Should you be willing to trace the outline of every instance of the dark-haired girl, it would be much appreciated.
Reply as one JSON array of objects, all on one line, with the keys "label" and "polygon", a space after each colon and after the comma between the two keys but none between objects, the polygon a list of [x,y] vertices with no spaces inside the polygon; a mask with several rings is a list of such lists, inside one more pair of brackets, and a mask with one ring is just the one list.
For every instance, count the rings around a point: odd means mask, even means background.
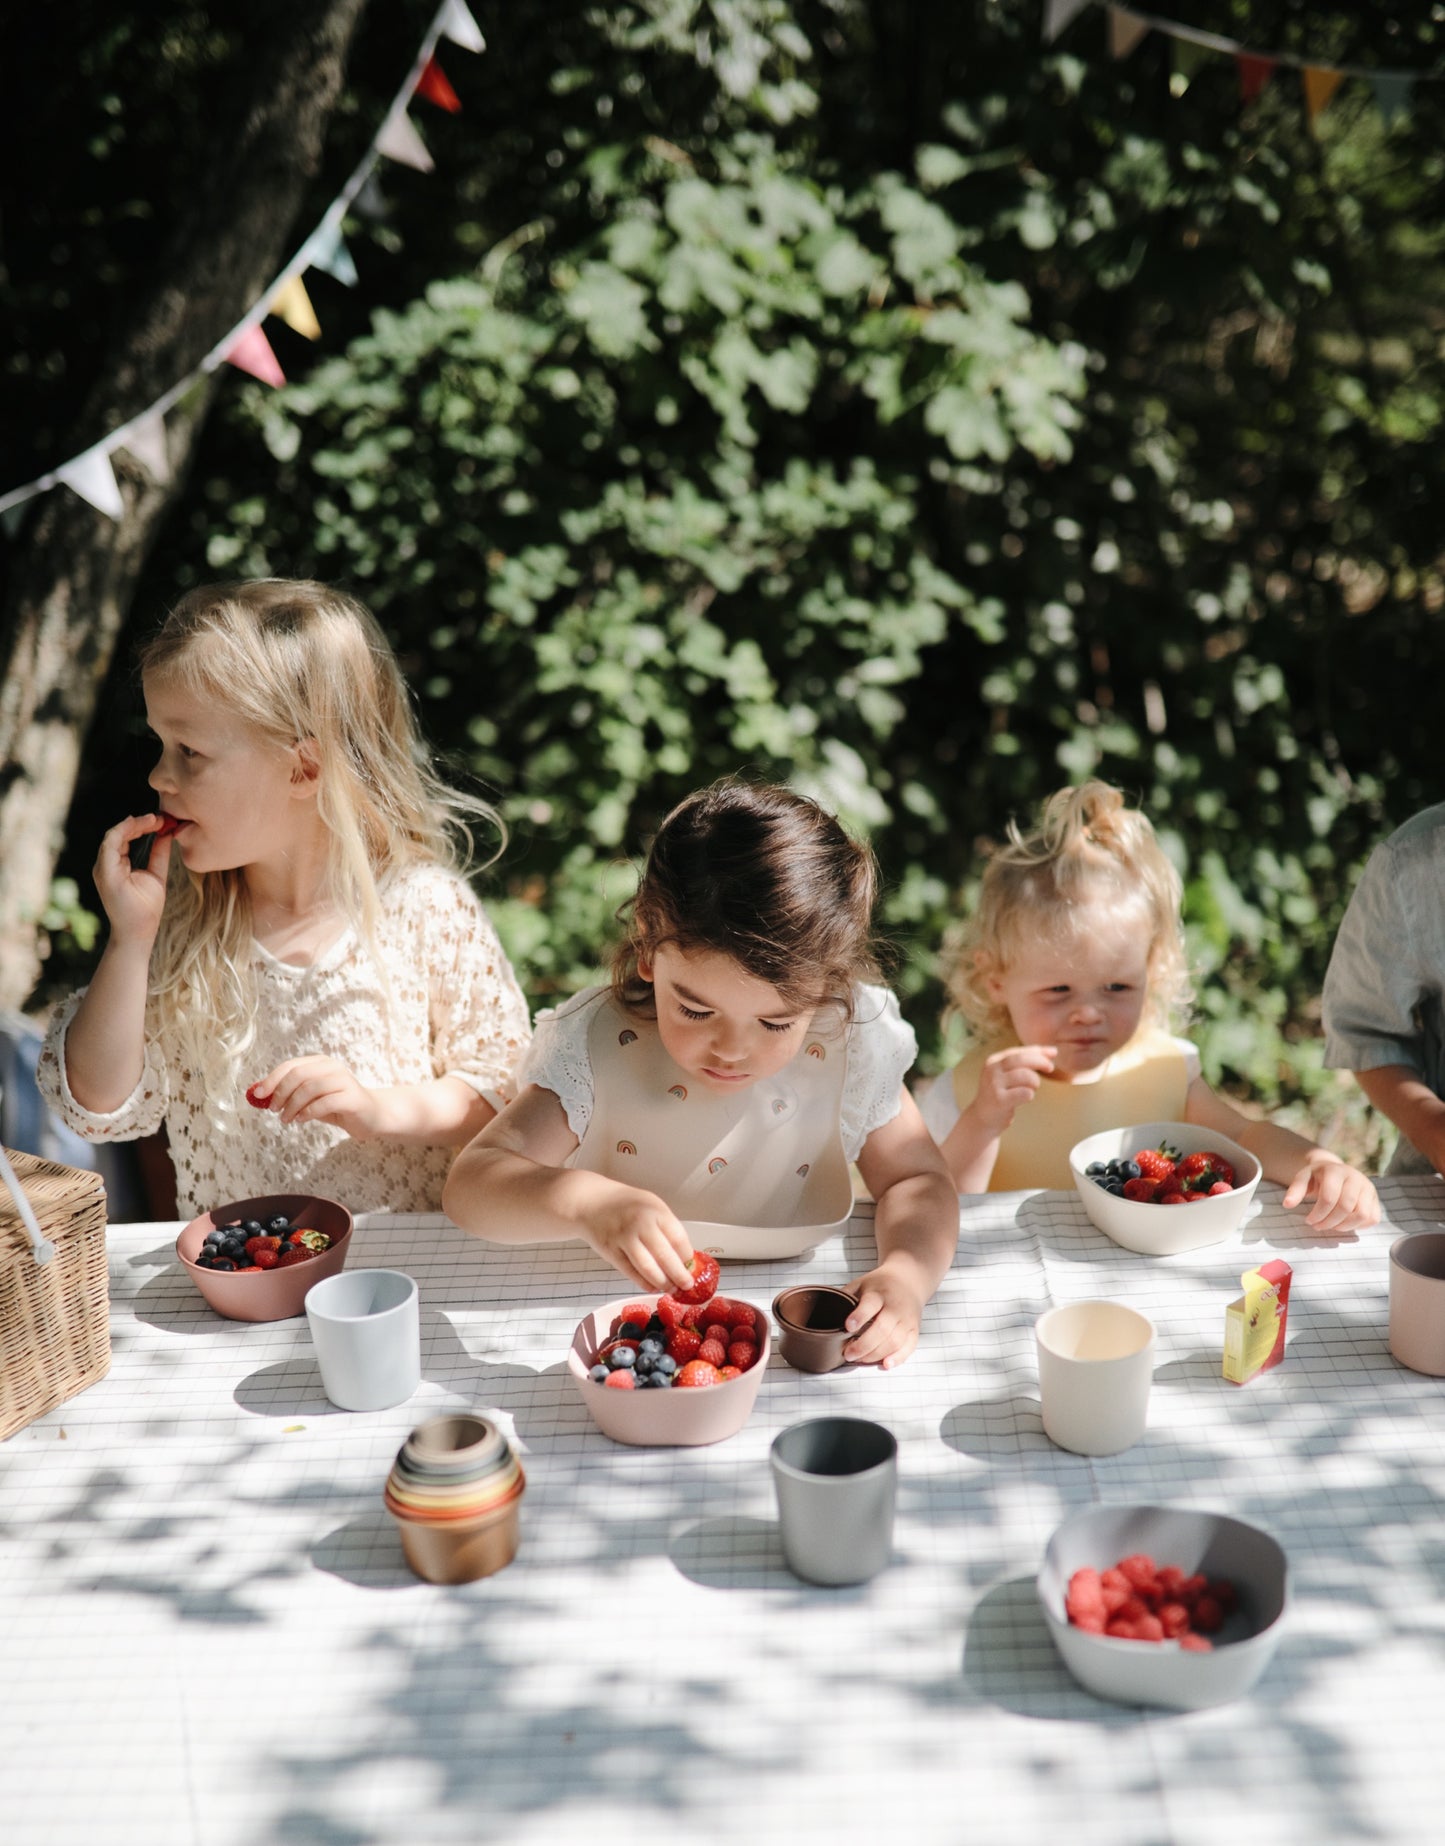
[{"label": "dark-haired girl", "polygon": [[[741,1226],[816,1226],[819,1237],[841,1226],[851,1208],[850,1161],[875,1196],[878,1264],[857,1280],[848,1359],[896,1366],[916,1345],[923,1308],[949,1266],[958,1235],[957,1201],[947,1171],[902,1080],[915,1055],[915,1038],[879,979],[870,927],[877,879],[871,854],[817,804],[783,788],[728,781],[689,797],[662,823],[631,907],[609,987],[589,989],[540,1020],[518,1100],[473,1140],[452,1166],[443,1206],[461,1227],[502,1243],[581,1238],[644,1290],[687,1287],[693,1246],[683,1222]],[[799,1248],[780,1231],[779,1256]]]}]

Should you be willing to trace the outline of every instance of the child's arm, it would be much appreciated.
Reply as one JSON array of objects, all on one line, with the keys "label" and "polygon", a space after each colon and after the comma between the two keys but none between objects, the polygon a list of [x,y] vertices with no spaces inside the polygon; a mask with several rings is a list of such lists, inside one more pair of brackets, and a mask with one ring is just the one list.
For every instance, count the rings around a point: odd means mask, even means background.
[{"label": "child's arm", "polygon": [[599,1174],[562,1166],[579,1144],[556,1094],[537,1085],[530,1085],[455,1158],[443,1191],[443,1209],[463,1229],[494,1242],[517,1244],[581,1238],[643,1290],[663,1292],[689,1286],[692,1246],[681,1224],[660,1197]]},{"label": "child's arm", "polygon": [[987,1057],[980,1074],[978,1092],[940,1145],[957,1193],[981,1193],[988,1190],[1002,1135],[1012,1123],[1018,1108],[1033,1100],[1043,1078],[1054,1069],[1055,1048],[1035,1045],[1009,1048]]},{"label": "child's arm", "polygon": [[65,1077],[75,1101],[90,1114],[110,1114],[120,1109],[134,1092],[144,1069],[146,1004],[149,981],[149,958],[165,905],[167,875],[172,844],[170,835],[156,839],[146,867],[131,866],[128,849],[131,842],[159,829],[161,816],[149,814],[126,819],[105,832],[92,875],[110,926],[102,958],[66,1032],[64,1050]]},{"label": "child's arm", "polygon": [[899,1114],[869,1135],[856,1163],[876,1202],[875,1235],[880,1263],[852,1285],[859,1293],[858,1305],[846,1322],[849,1329],[866,1327],[844,1352],[847,1360],[893,1368],[905,1360],[917,1344],[922,1312],[951,1264],[959,1234],[958,1204],[952,1180],[910,1094],[904,1089]]},{"label": "child's arm", "polygon": [[1417,1069],[1407,1065],[1397,1064],[1355,1071],[1356,1078],[1372,1105],[1386,1115],[1438,1172],[1445,1169],[1445,1104],[1426,1083]]},{"label": "child's arm", "polygon": [[279,1114],[283,1122],[327,1122],[359,1140],[386,1138],[414,1144],[462,1146],[494,1119],[497,1111],[471,1084],[451,1075],[416,1083],[372,1088],[364,1087],[344,1062],[318,1053],[284,1061],[247,1090],[248,1101]]},{"label": "child's arm", "polygon": [[1338,1157],[1281,1125],[1246,1117],[1216,1095],[1202,1078],[1194,1079],[1187,1094],[1185,1120],[1232,1138],[1260,1160],[1265,1177],[1286,1187],[1283,1205],[1291,1209],[1308,1198],[1314,1201],[1306,1221],[1318,1232],[1345,1233],[1376,1224],[1380,1218],[1379,1200],[1371,1180]]}]

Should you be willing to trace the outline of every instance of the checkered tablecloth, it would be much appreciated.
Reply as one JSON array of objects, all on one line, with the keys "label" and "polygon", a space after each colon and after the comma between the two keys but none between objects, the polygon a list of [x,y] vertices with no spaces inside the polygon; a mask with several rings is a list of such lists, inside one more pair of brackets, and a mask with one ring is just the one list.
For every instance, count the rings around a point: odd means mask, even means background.
[{"label": "checkered tablecloth", "polygon": [[[627,1450],[597,1433],[562,1363],[576,1319],[621,1288],[584,1248],[492,1249],[432,1217],[361,1219],[350,1265],[406,1268],[421,1284],[424,1384],[391,1412],[346,1415],[323,1398],[303,1320],[253,1327],[216,1318],[173,1259],[174,1225],[111,1228],[114,1364],[108,1379],[0,1445],[0,1836],[11,1846],[336,1846],[850,1839],[1100,1846],[1217,1846],[1221,1840],[1439,1842],[1445,1824],[1445,1385],[1399,1368],[1386,1351],[1387,1246],[1400,1230],[1445,1222],[1445,1184],[1405,1179],[1382,1185],[1390,1222],[1357,1241],[1309,1239],[1267,1185],[1241,1242],[1163,1261],[1126,1254],[1090,1228],[1073,1194],[1017,1194],[964,1202],[959,1252],[907,1366],[806,1377],[773,1358],[751,1420],[736,1438],[704,1450]],[[1293,1602],[1281,1651],[1249,1700],[1195,1715],[1144,1713],[1097,1703],[1065,1677],[1038,1614],[1032,1581],[1050,1531],[1068,1512],[1097,1501],[1170,1502],[1237,1513],[1272,1530],[1290,1556]],[[417,1421],[459,1407],[488,1408],[513,1419],[529,1477],[519,1558],[497,1577],[454,1589],[423,1584],[409,1574],[379,1494],[396,1448]],[[770,1438],[794,1419],[833,1411],[879,1418],[899,1435],[900,1485],[894,1563],[869,1585],[831,1592],[800,1585],[782,1566],[767,1461]],[[1046,1305],[1097,1296],[1128,1300],[1155,1319],[1160,1344],[1147,1438],[1125,1456],[1090,1461],[1055,1450],[1040,1432],[1032,1323]],[[1242,1389],[1220,1379],[1224,1313],[1244,1269],[1276,1253],[1295,1266],[1286,1362]],[[872,1225],[860,1217],[837,1242],[796,1263],[728,1265],[725,1290],[762,1305],[799,1275],[841,1280],[870,1266]]]}]

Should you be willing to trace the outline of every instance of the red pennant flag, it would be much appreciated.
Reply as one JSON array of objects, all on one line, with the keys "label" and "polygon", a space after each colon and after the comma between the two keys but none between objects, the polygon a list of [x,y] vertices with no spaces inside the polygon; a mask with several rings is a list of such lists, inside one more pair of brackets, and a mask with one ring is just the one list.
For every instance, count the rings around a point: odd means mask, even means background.
[{"label": "red pennant flag", "polygon": [[274,387],[285,386],[286,379],[262,328],[257,324],[243,332],[225,355],[227,362]]},{"label": "red pennant flag", "polygon": [[434,56],[430,57],[417,83],[414,94],[425,99],[447,112],[456,113],[461,110],[461,101]]},{"label": "red pennant flag", "polygon": [[1246,103],[1253,101],[1261,94],[1276,66],[1276,60],[1247,53],[1241,53],[1236,55],[1241,98]]}]

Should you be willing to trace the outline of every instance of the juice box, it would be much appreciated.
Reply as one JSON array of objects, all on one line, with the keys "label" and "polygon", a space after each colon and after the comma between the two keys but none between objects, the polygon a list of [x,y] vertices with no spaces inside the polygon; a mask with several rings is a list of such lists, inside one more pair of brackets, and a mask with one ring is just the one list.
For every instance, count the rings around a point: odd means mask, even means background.
[{"label": "juice box", "polygon": [[1275,1367],[1284,1356],[1288,1303],[1292,1274],[1291,1266],[1278,1258],[1245,1272],[1240,1278],[1246,1293],[1227,1307],[1222,1374],[1229,1381],[1241,1385],[1261,1371]]}]

